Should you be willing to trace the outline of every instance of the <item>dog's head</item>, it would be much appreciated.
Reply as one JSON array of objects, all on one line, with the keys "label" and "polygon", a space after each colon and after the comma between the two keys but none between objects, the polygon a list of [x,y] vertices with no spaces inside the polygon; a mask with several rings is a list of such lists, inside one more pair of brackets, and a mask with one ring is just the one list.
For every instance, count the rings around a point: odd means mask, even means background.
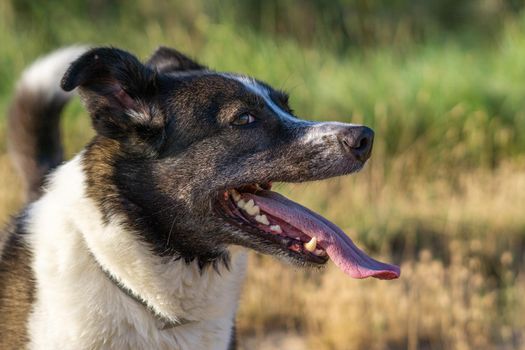
[{"label": "dog's head", "polygon": [[228,246],[238,245],[283,258],[300,265],[323,265],[330,257],[338,266],[354,277],[396,278],[399,274],[398,268],[375,261],[357,249],[343,232],[324,218],[270,190],[272,182],[299,182],[317,180],[351,173],[361,169],[370,156],[374,134],[368,127],[339,123],[316,123],[297,118],[289,107],[287,95],[257,80],[242,75],[213,72],[174,50],[161,47],[145,65],[128,52],[112,48],[99,48],[89,51],[72,64],[61,83],[67,92],[77,87],[90,114],[97,136],[87,150],[84,163],[88,179],[88,193],[95,199],[108,221],[114,213],[126,213],[128,223],[158,254],[176,256],[188,260],[198,259],[202,263],[216,261],[227,256]]}]

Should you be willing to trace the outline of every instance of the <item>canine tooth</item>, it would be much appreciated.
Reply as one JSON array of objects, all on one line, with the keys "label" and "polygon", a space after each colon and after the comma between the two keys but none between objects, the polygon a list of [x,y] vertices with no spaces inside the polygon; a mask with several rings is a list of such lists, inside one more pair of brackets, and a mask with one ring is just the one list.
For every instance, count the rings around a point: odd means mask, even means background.
[{"label": "canine tooth", "polygon": [[304,248],[310,252],[314,252],[316,250],[317,242],[317,241],[316,237],[312,237],[310,241],[308,243],[304,243]]},{"label": "canine tooth", "polygon": [[241,200],[241,196],[239,192],[237,190],[233,189],[231,190],[231,194],[235,202],[237,202]]},{"label": "canine tooth", "polygon": [[246,205],[246,202],[245,201],[241,199],[241,201],[240,199],[237,203],[237,206],[242,209],[244,209]]},{"label": "canine tooth", "polygon": [[256,215],[255,218],[256,221],[264,225],[268,225],[270,224],[268,219],[267,219],[266,215],[262,214],[264,215]]},{"label": "canine tooth", "polygon": [[270,225],[270,230],[278,233],[282,233],[282,230],[280,226],[278,225],[272,225],[271,227]]}]

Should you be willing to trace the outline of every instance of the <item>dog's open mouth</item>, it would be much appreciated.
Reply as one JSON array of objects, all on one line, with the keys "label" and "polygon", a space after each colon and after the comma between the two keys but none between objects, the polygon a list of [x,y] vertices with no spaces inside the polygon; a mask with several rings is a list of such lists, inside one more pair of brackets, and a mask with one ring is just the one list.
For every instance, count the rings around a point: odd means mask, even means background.
[{"label": "dog's open mouth", "polygon": [[326,263],[329,258],[344,272],[354,278],[360,278],[373,277],[381,279],[394,279],[399,277],[400,273],[399,267],[374,260],[359,249],[341,229],[320,215],[296,203],[277,193],[270,190],[272,184],[248,185],[222,192],[219,197],[219,205],[220,211],[228,221],[243,229],[256,234],[262,235],[294,254],[307,263],[320,265]]}]

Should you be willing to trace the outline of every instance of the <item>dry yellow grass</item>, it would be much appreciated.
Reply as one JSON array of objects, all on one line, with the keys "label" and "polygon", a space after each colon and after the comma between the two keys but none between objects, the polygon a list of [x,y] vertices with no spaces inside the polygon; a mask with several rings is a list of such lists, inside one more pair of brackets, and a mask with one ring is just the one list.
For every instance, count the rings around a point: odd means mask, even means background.
[{"label": "dry yellow grass", "polygon": [[[475,252],[455,241],[452,245],[452,261],[449,266],[434,257],[430,251],[424,250],[417,259],[402,263],[403,275],[399,281],[387,282],[374,280],[358,281],[349,279],[332,266],[318,276],[283,268],[276,262],[266,259],[252,264],[245,290],[239,321],[241,332],[263,340],[274,331],[302,332],[311,349],[383,349],[387,348],[404,349],[432,348],[449,349],[489,348],[497,344],[507,344],[511,349],[523,335],[524,324],[521,316],[525,311],[525,305],[520,297],[525,290],[524,275],[509,273],[505,278],[503,290],[498,289],[494,280],[486,277],[480,269],[481,263]],[[507,298],[513,309],[504,314],[500,308],[501,298]]]}]

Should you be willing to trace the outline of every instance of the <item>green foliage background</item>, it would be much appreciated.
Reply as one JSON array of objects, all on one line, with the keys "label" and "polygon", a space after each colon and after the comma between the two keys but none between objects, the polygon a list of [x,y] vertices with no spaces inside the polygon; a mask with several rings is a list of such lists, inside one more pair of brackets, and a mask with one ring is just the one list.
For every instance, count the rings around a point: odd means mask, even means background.
[{"label": "green foliage background", "polygon": [[387,162],[393,156],[409,153],[417,169],[431,169],[486,166],[493,167],[505,159],[520,157],[525,150],[525,139],[518,134],[525,129],[525,114],[521,82],[525,76],[523,61],[525,54],[525,18],[521,14],[521,1],[425,1],[236,1],[230,0],[218,2],[202,1],[59,1],[53,0],[48,2],[4,1],[0,7],[0,41],[3,47],[0,59],[0,103],[4,105],[19,72],[34,58],[57,47],[77,42],[125,47],[145,59],[159,44],[175,46],[215,69],[239,71],[254,75],[275,85],[292,90],[293,104],[299,114],[314,119],[352,120],[369,124],[378,131],[377,146]]}]

